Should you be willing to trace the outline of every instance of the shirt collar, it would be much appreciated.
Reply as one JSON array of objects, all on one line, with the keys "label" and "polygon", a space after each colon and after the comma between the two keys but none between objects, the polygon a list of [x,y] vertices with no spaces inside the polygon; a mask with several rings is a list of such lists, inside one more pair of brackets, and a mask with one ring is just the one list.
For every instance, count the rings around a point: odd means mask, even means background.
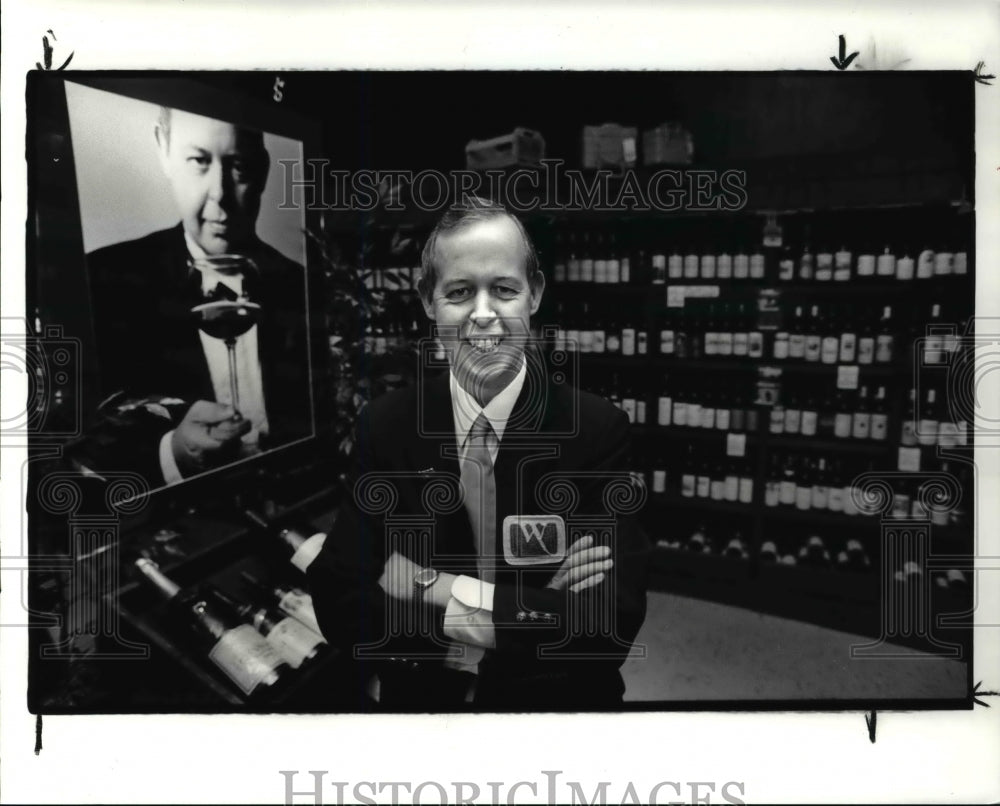
[{"label": "shirt collar", "polygon": [[502,440],[507,424],[526,378],[526,362],[523,355],[519,371],[506,387],[496,394],[484,408],[461,386],[453,372],[449,371],[451,395],[455,430],[458,445],[463,447],[474,422],[481,412],[490,422],[498,441]]},{"label": "shirt collar", "polygon": [[[212,291],[220,282],[238,295],[243,294],[243,275],[228,275],[209,269],[202,269],[192,264],[192,271],[201,271],[202,279],[202,290],[205,292]],[[184,236],[187,249],[190,256],[195,259],[207,257],[207,253],[185,231]]]}]

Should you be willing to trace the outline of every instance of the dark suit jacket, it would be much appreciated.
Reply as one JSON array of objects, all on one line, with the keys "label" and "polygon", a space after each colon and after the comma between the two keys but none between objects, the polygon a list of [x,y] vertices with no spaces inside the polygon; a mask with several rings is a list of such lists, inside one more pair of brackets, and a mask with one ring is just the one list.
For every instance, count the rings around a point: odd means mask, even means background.
[{"label": "dark suit jacket", "polygon": [[[100,249],[87,256],[102,392],[102,398],[122,390],[130,397],[160,394],[183,399],[189,405],[199,399],[216,399],[197,328],[190,314],[191,306],[201,303],[201,275],[187,266],[188,253],[181,225],[136,239]],[[270,435],[263,447],[272,447],[312,433],[312,413],[309,376],[305,270],[259,240],[248,250],[242,250],[257,263],[261,276],[244,284],[251,300],[262,304],[262,317],[258,325],[258,341]],[[176,424],[162,419],[160,428],[143,429],[138,440],[129,439],[102,452],[103,463],[121,463],[111,468],[141,471],[155,487],[163,484],[156,449],[160,436]]]},{"label": "dark suit jacket", "polygon": [[[480,668],[475,707],[490,710],[548,710],[609,708],[620,702],[624,688],[619,668],[644,618],[649,545],[633,516],[645,495],[629,478],[629,429],[627,416],[603,398],[562,385],[551,384],[531,365],[494,463],[497,486],[497,569],[493,617],[497,644]],[[350,655],[363,645],[386,657],[373,661],[382,679],[383,700],[405,709],[433,710],[447,708],[430,693],[446,640],[401,634],[397,610],[377,585],[387,556],[396,549],[421,565],[476,576],[474,537],[461,497],[448,371],[422,384],[375,399],[363,411],[357,427],[354,500],[346,501],[322,550],[307,572],[319,622],[327,638]],[[581,534],[595,533],[595,544],[612,545],[615,566],[609,580],[579,595],[545,588],[562,562],[516,567],[505,561],[502,526],[506,515],[559,514],[567,524],[567,547]]]}]

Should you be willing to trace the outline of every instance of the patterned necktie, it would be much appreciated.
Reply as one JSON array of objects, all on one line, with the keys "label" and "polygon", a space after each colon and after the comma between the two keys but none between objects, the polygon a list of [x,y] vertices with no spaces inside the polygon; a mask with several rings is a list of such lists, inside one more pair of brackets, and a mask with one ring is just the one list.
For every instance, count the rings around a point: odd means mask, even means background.
[{"label": "patterned necktie", "polygon": [[477,548],[480,579],[487,582],[493,582],[496,545],[496,488],[493,464],[490,454],[488,440],[495,435],[491,425],[484,413],[480,413],[471,428],[467,440],[467,447],[461,471],[461,479],[465,496],[465,504],[470,520]]}]

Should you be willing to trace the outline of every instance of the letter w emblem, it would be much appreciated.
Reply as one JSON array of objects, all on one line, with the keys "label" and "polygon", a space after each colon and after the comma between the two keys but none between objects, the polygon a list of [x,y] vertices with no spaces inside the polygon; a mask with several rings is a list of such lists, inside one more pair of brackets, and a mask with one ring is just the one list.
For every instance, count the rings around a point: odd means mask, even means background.
[{"label": "letter w emblem", "polygon": [[507,516],[504,520],[503,527],[505,559],[509,565],[519,566],[560,562],[565,558],[566,548],[565,524],[560,516],[550,515]]}]

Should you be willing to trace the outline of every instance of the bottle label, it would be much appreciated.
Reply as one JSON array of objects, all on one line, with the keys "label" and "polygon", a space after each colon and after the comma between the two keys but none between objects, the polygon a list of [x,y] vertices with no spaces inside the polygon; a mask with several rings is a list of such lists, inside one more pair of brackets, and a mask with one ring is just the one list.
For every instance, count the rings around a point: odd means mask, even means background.
[{"label": "bottle label", "polygon": [[763,334],[759,331],[754,331],[749,334],[748,356],[753,357],[761,357],[763,354]]},{"label": "bottle label", "polygon": [[210,651],[208,657],[237,687],[245,695],[249,695],[261,684],[271,685],[278,679],[276,670],[283,660],[280,654],[250,624],[242,624],[224,634]]},{"label": "bottle label", "polygon": [[885,334],[877,337],[875,353],[875,360],[880,363],[887,363],[892,361],[893,345],[893,336]]},{"label": "bottle label", "polygon": [[710,478],[707,476],[697,476],[697,486],[696,493],[698,497],[709,497],[710,491]]},{"label": "bottle label", "polygon": [[796,485],[794,481],[788,480],[783,480],[780,482],[779,493],[779,500],[781,504],[791,505],[795,503],[796,495]]},{"label": "bottle label", "polygon": [[671,425],[672,402],[672,398],[664,396],[658,398],[658,406],[657,423],[661,426],[667,426]]},{"label": "bottle label", "polygon": [[749,349],[749,333],[745,332],[738,332],[733,335],[733,342],[732,351],[734,355],[741,356],[747,356]]},{"label": "bottle label", "polygon": [[827,508],[832,511],[839,512],[844,510],[844,488],[840,487],[830,487],[828,491],[827,502]]},{"label": "bottle label", "polygon": [[730,332],[720,332],[718,335],[717,350],[719,355],[732,355],[733,351],[733,334]]},{"label": "bottle label", "polygon": [[896,278],[903,281],[910,280],[914,278],[914,260],[910,257],[902,257],[897,261],[896,268]]},{"label": "bottle label", "polygon": [[967,274],[968,268],[967,252],[957,252],[953,254],[952,265],[952,273],[959,275]]},{"label": "bottle label", "polygon": [[579,340],[579,351],[582,353],[592,353],[593,337],[593,331],[589,330],[581,330]]},{"label": "bottle label", "polygon": [[936,444],[938,433],[938,421],[930,419],[921,419],[919,422],[919,427],[917,431],[917,440],[920,445],[928,446]]},{"label": "bottle label", "polygon": [[710,497],[714,500],[723,500],[725,496],[725,485],[723,479],[712,479],[710,485]]},{"label": "bottle label", "polygon": [[750,262],[749,266],[750,276],[753,279],[760,279],[764,277],[765,269],[765,259],[763,255],[758,253],[756,253],[750,256]]},{"label": "bottle label", "polygon": [[706,332],[704,340],[704,351],[705,355],[716,355],[718,351],[718,332]]},{"label": "bottle label", "polygon": [[791,434],[799,434],[801,426],[801,410],[796,408],[786,408],[784,418],[784,432]]},{"label": "bottle label", "polygon": [[659,469],[653,471],[653,492],[661,494],[666,492],[666,474],[665,470]]},{"label": "bottle label", "polygon": [[927,279],[933,276],[934,272],[934,261],[935,257],[933,251],[929,250],[924,250],[918,256],[916,275],[918,279]]},{"label": "bottle label", "polygon": [[812,508],[819,509],[824,509],[828,508],[828,489],[826,485],[816,485],[812,486],[811,504]]},{"label": "bottle label", "polygon": [[619,335],[615,332],[612,332],[607,335],[605,343],[605,348],[608,353],[619,353],[621,349],[621,340]]},{"label": "bottle label", "polygon": [[627,257],[623,257],[620,262],[620,283],[626,284],[631,282],[630,263],[630,259]]},{"label": "bottle label", "polygon": [[788,353],[790,357],[800,359],[804,358],[805,350],[805,337],[801,334],[794,334],[790,336],[789,341]]},{"label": "bottle label", "polygon": [[736,476],[728,476],[725,478],[724,489],[724,498],[728,501],[737,501],[739,497],[739,478]]},{"label": "bottle label", "polygon": [[635,353],[635,346],[636,336],[634,328],[625,328],[622,332],[622,343],[621,341],[622,353],[625,356],[633,356]]},{"label": "bottle label", "polygon": [[317,647],[326,642],[322,637],[308,628],[296,619],[290,617],[282,620],[267,634],[266,639],[289,665],[293,668],[299,668],[303,662],[316,654]]},{"label": "bottle label", "polygon": [[704,279],[714,279],[716,275],[716,260],[714,255],[703,255],[700,262],[701,276]]},{"label": "bottle label", "polygon": [[698,255],[687,255],[684,259],[684,277],[688,279],[695,279],[698,277],[699,263]]},{"label": "bottle label", "polygon": [[835,252],[834,281],[845,281],[849,280],[852,261],[852,253],[845,250]]},{"label": "bottle label", "polygon": [[871,415],[870,437],[875,440],[885,440],[887,437],[887,432],[888,418],[886,414],[882,413],[876,413]]},{"label": "bottle label", "polygon": [[580,271],[582,282],[594,282],[594,260],[587,258],[581,259]]},{"label": "bottle label", "polygon": [[828,281],[832,280],[833,274],[833,255],[830,253],[818,253],[816,257],[816,281]]},{"label": "bottle label", "polygon": [[952,261],[953,257],[951,253],[943,252],[935,253],[934,268],[935,275],[947,275],[952,273]]},{"label": "bottle label", "polygon": [[794,279],[794,261],[790,259],[786,258],[779,261],[779,280],[784,281],[790,281]]},{"label": "bottle label", "polygon": [[733,267],[732,257],[727,254],[718,255],[717,262],[717,277],[721,279],[728,279],[732,277]]},{"label": "bottle label", "polygon": [[567,329],[566,334],[566,347],[567,351],[575,352],[580,349],[580,331],[573,329]]},{"label": "bottle label", "polygon": [[853,438],[860,439],[868,439],[870,434],[870,427],[871,421],[870,414],[866,412],[856,412],[853,417],[852,432]]},{"label": "bottle label", "polygon": [[715,427],[720,430],[728,431],[730,427],[731,415],[729,408],[719,408],[716,410],[715,421]]},{"label": "bottle label", "polygon": [[813,362],[818,361],[821,353],[821,338],[817,335],[808,335],[805,340],[805,360]]},{"label": "bottle label", "polygon": [[875,265],[876,263],[874,255],[861,255],[858,257],[857,270],[858,277],[872,277],[875,273]]},{"label": "bottle label", "polygon": [[769,427],[770,433],[775,434],[782,434],[784,431],[784,421],[785,417],[784,410],[780,407],[775,406],[770,412]]},{"label": "bottle label", "polygon": [[807,436],[812,436],[816,434],[818,417],[818,412],[811,410],[806,410],[802,412],[801,423],[801,434]]},{"label": "bottle label", "polygon": [[595,283],[600,283],[602,284],[607,282],[607,264],[606,260],[599,259],[594,261],[594,279]]},{"label": "bottle label", "polygon": [[637,333],[637,352],[639,355],[643,355],[647,354],[647,335],[645,331],[641,331]]},{"label": "bottle label", "polygon": [[621,280],[621,263],[616,259],[611,259],[607,261],[606,274],[607,282],[609,283],[618,284]]},{"label": "bottle label", "polygon": [[318,634],[323,634],[317,622],[311,594],[289,591],[280,599],[278,604],[280,609],[287,614],[298,620]]},{"label": "bottle label", "polygon": [[858,340],[857,357],[858,363],[867,365],[873,363],[875,351],[875,341],[873,337],[862,337]]},{"label": "bottle label", "polygon": [[303,573],[305,573],[310,563],[315,559],[322,547],[326,538],[326,533],[316,533],[310,537],[300,545],[291,558],[291,564]]},{"label": "bottle label", "polygon": [[683,258],[679,255],[671,255],[668,260],[668,274],[670,279],[681,279],[683,276]]},{"label": "bottle label", "polygon": [[629,419],[630,423],[635,423],[636,419],[636,402],[634,398],[626,398],[628,397],[622,399],[621,406],[622,410],[626,413]]},{"label": "bottle label", "polygon": [[787,333],[782,332],[777,334],[776,334],[773,346],[773,357],[778,360],[786,359],[789,355],[789,338]]},{"label": "bottle label", "polygon": [[878,276],[887,277],[895,274],[896,263],[896,259],[894,255],[884,253],[878,256],[876,272]]},{"label": "bottle label", "polygon": [[676,426],[685,426],[688,422],[687,413],[688,415],[687,406],[684,402],[678,401],[673,404],[673,421]]},{"label": "bottle label", "polygon": [[572,258],[568,261],[567,268],[567,277],[569,282],[580,282],[581,276],[580,259]]},{"label": "bottle label", "polygon": [[838,412],[835,417],[834,428],[834,434],[836,437],[843,438],[849,437],[851,433],[851,428],[852,418],[850,413],[842,412]]},{"label": "bottle label", "polygon": [[837,338],[833,336],[828,336],[823,338],[821,348],[821,359],[822,363],[829,364],[837,363],[839,351],[839,342]]},{"label": "bottle label", "polygon": [[738,499],[740,503],[748,504],[752,503],[753,495],[753,479],[749,477],[740,477],[738,484]]},{"label": "bottle label", "polygon": [[714,428],[715,420],[715,408],[710,406],[703,406],[700,410],[700,419],[702,428]]},{"label": "bottle label", "polygon": [[801,486],[797,486],[795,496],[795,505],[797,509],[803,510],[807,510],[811,508],[812,492],[811,487]]},{"label": "bottle label", "polygon": [[734,258],[733,269],[735,279],[746,279],[749,275],[749,257],[745,254],[737,254]]},{"label": "bottle label", "polygon": [[778,506],[780,499],[780,483],[773,481],[767,481],[765,488],[765,506],[771,507]]},{"label": "bottle label", "polygon": [[685,497],[694,497],[695,493],[696,482],[694,474],[690,473],[685,473],[682,477],[681,495]]},{"label": "bottle label", "polygon": [[839,345],[839,361],[842,363],[853,363],[855,359],[857,342],[856,337],[854,333],[842,333]]},{"label": "bottle label", "polygon": [[914,427],[914,421],[910,418],[905,418],[902,424],[901,437],[901,444],[908,447],[916,444],[916,435]]},{"label": "bottle label", "polygon": [[675,348],[674,331],[671,329],[663,329],[660,333],[660,353],[669,355],[674,353]]},{"label": "bottle label", "polygon": [[606,348],[605,335],[605,330],[592,330],[591,348],[591,352],[596,353],[604,353]]}]

